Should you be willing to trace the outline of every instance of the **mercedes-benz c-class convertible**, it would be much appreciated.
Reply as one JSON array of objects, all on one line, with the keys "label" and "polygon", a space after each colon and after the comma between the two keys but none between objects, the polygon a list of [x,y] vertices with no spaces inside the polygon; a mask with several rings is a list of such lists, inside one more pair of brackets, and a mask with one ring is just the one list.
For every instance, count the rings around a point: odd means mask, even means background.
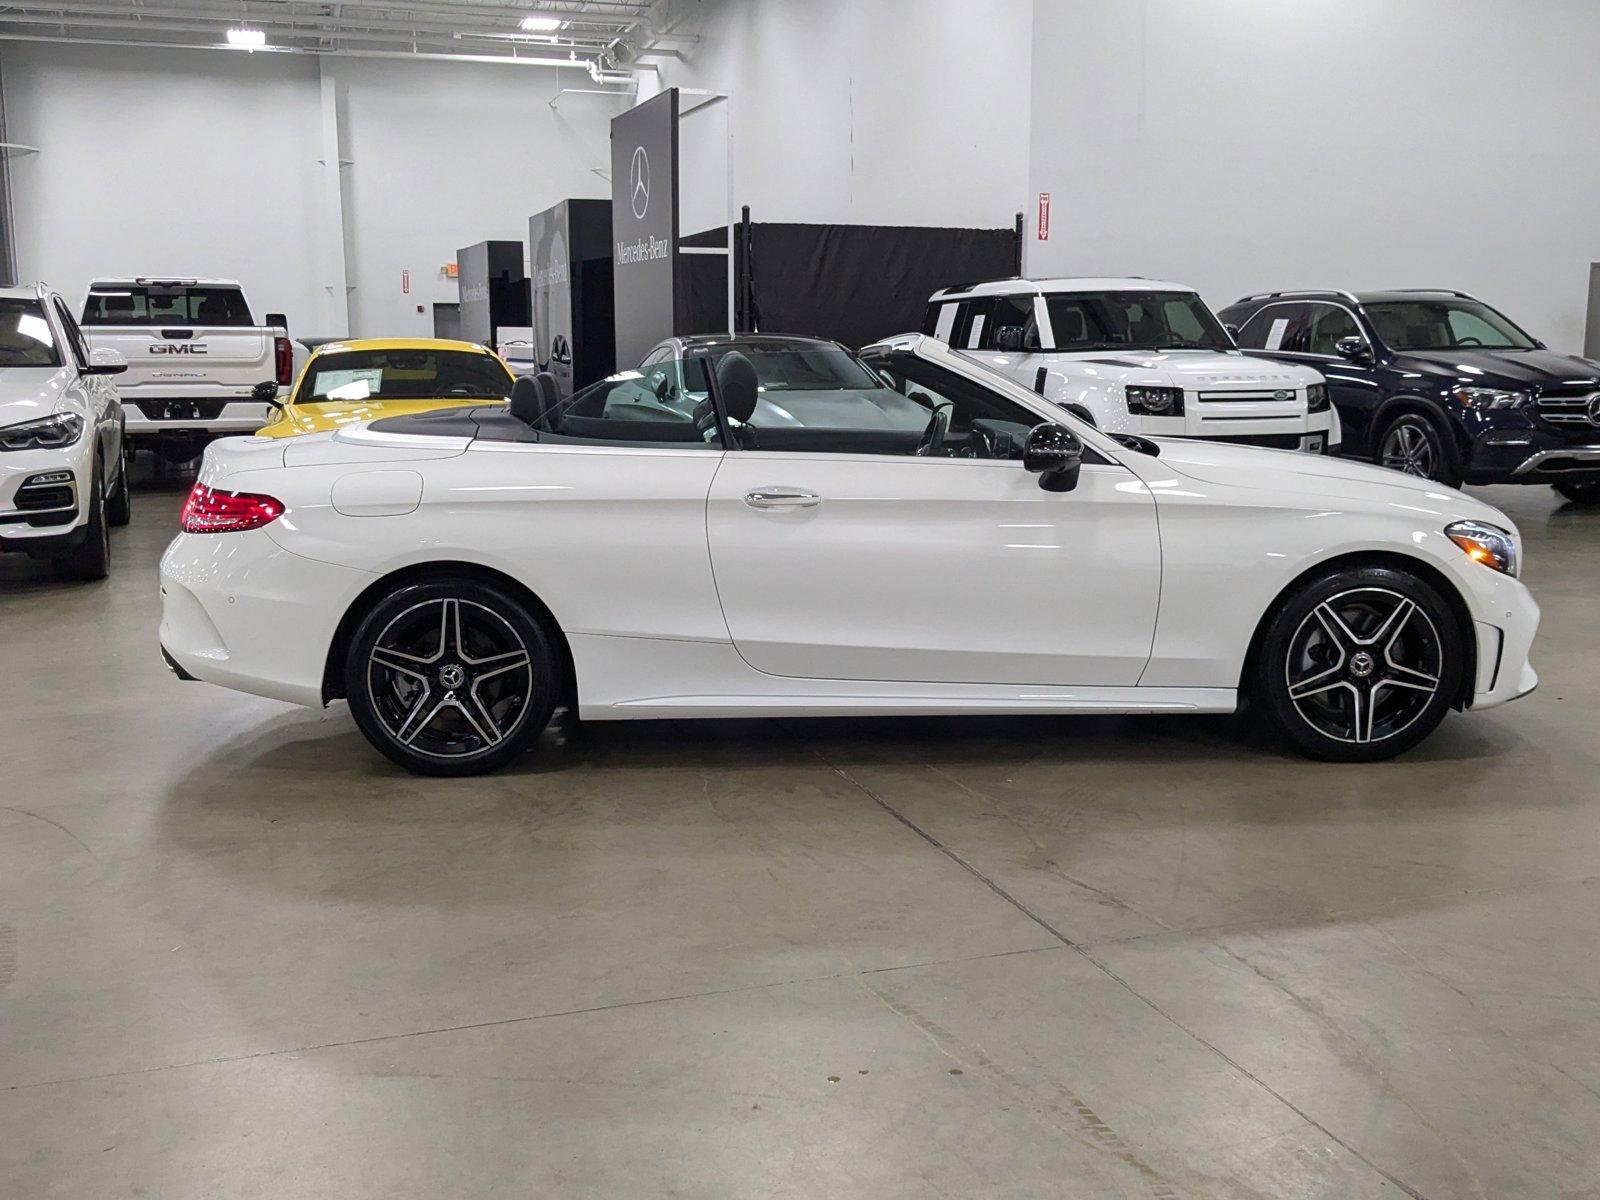
[{"label": "mercedes-benz c-class convertible", "polygon": [[1539,610],[1519,578],[1520,538],[1502,513],[1455,490],[1377,467],[1268,449],[1107,435],[931,338],[906,335],[855,353],[815,338],[724,336],[673,340],[642,364],[560,401],[550,379],[519,379],[511,403],[395,417],[285,441],[243,437],[213,443],[161,567],[163,653],[178,675],[310,706],[343,698],[373,746],[415,772],[458,775],[498,768],[531,745],[559,705],[590,719],[892,714],[1229,713],[1246,697],[1294,747],[1323,760],[1375,760],[1403,752],[1433,731],[1449,709],[1486,708],[1528,693],[1538,681],[1528,659]]}]

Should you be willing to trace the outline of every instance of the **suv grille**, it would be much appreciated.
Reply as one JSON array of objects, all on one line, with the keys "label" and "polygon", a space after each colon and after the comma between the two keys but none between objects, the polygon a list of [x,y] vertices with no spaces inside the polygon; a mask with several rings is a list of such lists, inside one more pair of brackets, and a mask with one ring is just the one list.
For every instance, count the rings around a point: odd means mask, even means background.
[{"label": "suv grille", "polygon": [[1537,410],[1542,419],[1553,425],[1589,429],[1600,427],[1600,391],[1588,391],[1581,394],[1541,394],[1537,401]]},{"label": "suv grille", "polygon": [[1254,390],[1198,391],[1197,398],[1201,403],[1218,402],[1291,402],[1297,399],[1297,391],[1293,388],[1282,389]]}]

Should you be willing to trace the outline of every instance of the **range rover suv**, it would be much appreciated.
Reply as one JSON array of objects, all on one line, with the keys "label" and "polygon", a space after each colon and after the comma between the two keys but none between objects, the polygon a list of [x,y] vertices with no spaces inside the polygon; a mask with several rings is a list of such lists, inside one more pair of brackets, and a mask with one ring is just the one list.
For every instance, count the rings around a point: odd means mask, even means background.
[{"label": "range rover suv", "polygon": [[947,288],[930,297],[922,331],[1111,434],[1198,438],[1322,454],[1340,444],[1340,426],[1320,374],[1310,365],[1265,362],[1243,356],[1192,287],[1140,278],[1065,278],[1045,280],[1007,279]]},{"label": "range rover suv", "polygon": [[1274,292],[1246,297],[1219,313],[1246,352],[1282,362],[1313,366],[1324,375],[1343,422],[1346,453],[1361,455],[1387,466],[1454,486],[1463,483],[1550,483],[1570,501],[1600,504],[1600,363],[1551,351],[1500,313],[1466,293],[1440,289],[1353,293],[1334,290]]}]

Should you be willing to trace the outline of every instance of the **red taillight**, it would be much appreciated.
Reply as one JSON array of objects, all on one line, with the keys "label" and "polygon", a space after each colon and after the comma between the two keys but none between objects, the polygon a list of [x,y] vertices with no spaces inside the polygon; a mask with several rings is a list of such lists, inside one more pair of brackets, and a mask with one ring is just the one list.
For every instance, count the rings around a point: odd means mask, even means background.
[{"label": "red taillight", "polygon": [[180,528],[187,533],[237,532],[259,528],[273,521],[286,510],[281,501],[266,495],[215,490],[196,482],[184,506],[180,520]]},{"label": "red taillight", "polygon": [[286,387],[293,383],[293,352],[290,338],[280,336],[274,339],[276,378],[278,385]]}]

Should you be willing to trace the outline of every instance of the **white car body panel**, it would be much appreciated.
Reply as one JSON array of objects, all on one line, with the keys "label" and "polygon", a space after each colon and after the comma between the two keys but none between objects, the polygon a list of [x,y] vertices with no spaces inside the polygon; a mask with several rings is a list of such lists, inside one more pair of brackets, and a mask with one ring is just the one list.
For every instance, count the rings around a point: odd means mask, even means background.
[{"label": "white car body panel", "polygon": [[[74,444],[58,448],[37,448],[17,451],[0,449],[0,536],[11,550],[25,550],[68,538],[82,530],[89,520],[88,498],[98,456],[108,467],[101,484],[107,491],[121,466],[123,415],[117,388],[111,377],[82,373],[57,306],[61,298],[41,286],[0,289],[0,295],[38,301],[44,308],[63,365],[56,367],[0,367],[0,429],[64,413],[73,413],[84,420],[84,433]],[[61,516],[67,508],[23,513],[18,510],[18,492],[32,477],[66,470],[72,474],[72,518],[57,524],[33,524],[27,520]]]},{"label": "white car body panel", "polygon": [[[1466,518],[1514,529],[1502,513],[1457,491],[1344,460],[1194,442],[1164,441],[1159,458],[1131,450],[932,340],[913,336],[902,343],[1074,432],[1109,465],[1086,465],[1076,491],[1045,492],[1019,462],[682,448],[638,448],[418,437],[357,426],[283,443],[229,438],[208,448],[200,481],[210,487],[267,493],[286,503],[286,514],[262,529],[236,534],[179,534],[162,560],[162,647],[192,677],[299,703],[320,704],[329,651],[341,621],[366,588],[422,563],[462,563],[503,573],[536,594],[563,630],[575,665],[580,712],[587,718],[883,713],[1231,711],[1252,634],[1275,597],[1307,570],[1351,552],[1385,551],[1431,568],[1457,589],[1478,634],[1477,707],[1514,699],[1537,682],[1527,658],[1539,610],[1522,583],[1471,561],[1441,530]],[[353,475],[421,474],[421,504],[393,516],[345,515],[333,507],[334,488]],[[770,487],[805,489],[822,497],[815,507],[753,511],[744,494]]]},{"label": "white car body panel", "polygon": [[[1131,350],[1057,351],[1047,300],[1052,295],[1117,291],[1159,291],[1196,295],[1187,285],[1154,280],[1093,278],[997,281],[939,292],[929,302],[937,311],[936,337],[948,341],[958,304],[976,297],[1003,295],[1026,298],[1032,306],[1042,345],[1041,350],[1008,352],[978,348],[982,327],[978,324],[968,332],[967,345],[954,348],[1050,400],[1087,413],[1101,430],[1155,437],[1227,438],[1250,437],[1297,437],[1300,449],[1333,449],[1343,440],[1338,415],[1330,404],[1323,412],[1308,412],[1307,387],[1325,382],[1319,372],[1307,367],[1253,359],[1238,352]],[[1124,393],[1128,386],[1181,387],[1185,402],[1182,416],[1155,416],[1129,413]]]}]

